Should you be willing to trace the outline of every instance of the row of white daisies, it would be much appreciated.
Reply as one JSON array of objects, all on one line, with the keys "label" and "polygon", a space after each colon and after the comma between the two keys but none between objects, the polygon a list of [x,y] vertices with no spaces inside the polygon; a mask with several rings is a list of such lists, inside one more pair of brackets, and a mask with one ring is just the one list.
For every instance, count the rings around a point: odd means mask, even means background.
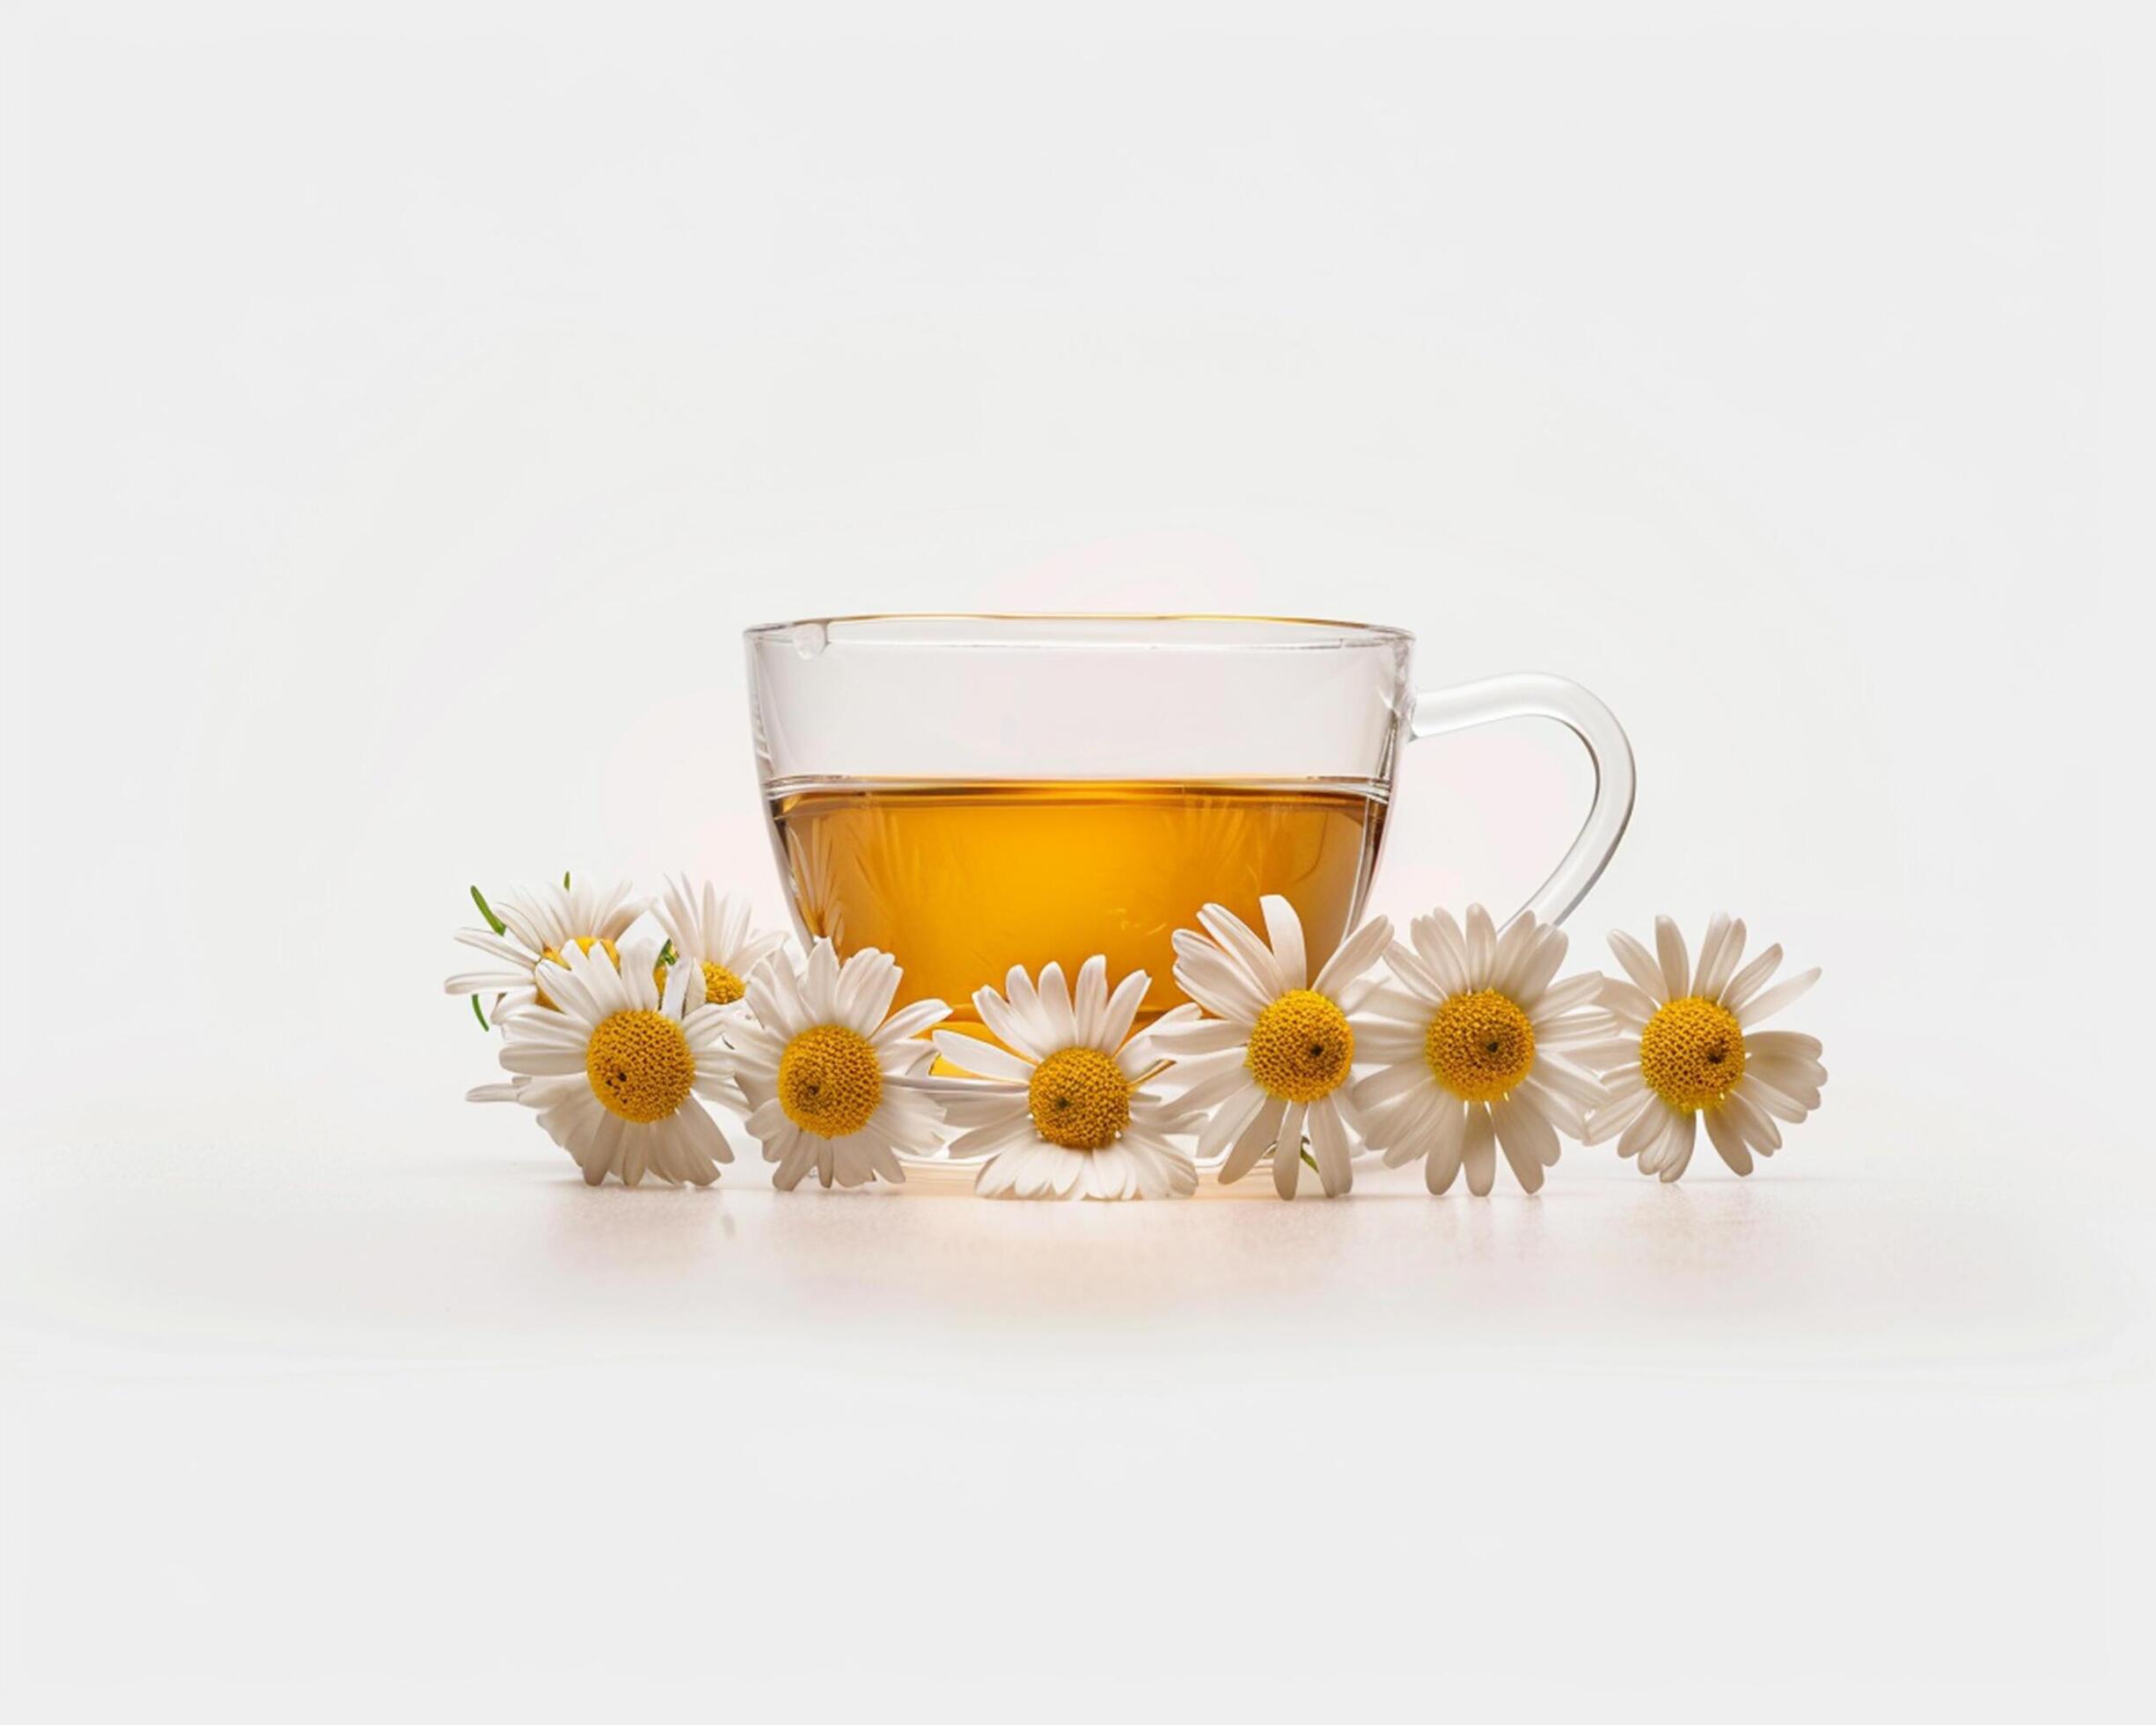
[{"label": "row of white daisies", "polygon": [[[445,982],[502,1032],[506,1083],[479,1087],[470,1098],[525,1105],[595,1185],[606,1178],[709,1184],[734,1150],[706,1103],[740,1112],[785,1191],[813,1171],[825,1187],[904,1181],[909,1159],[978,1161],[983,1195],[1114,1198],[1187,1196],[1205,1166],[1233,1183],[1268,1159],[1278,1194],[1294,1197],[1307,1166],[1328,1196],[1348,1192],[1359,1147],[1397,1167],[1421,1160],[1430,1192],[1490,1193],[1500,1154],[1524,1190],[1538,1190],[1566,1136],[1590,1146],[1611,1141],[1646,1173],[1675,1182],[1690,1164],[1699,1127],[1741,1176],[1817,1105],[1826,1075],[1815,1038],[1760,1027],[1817,980],[1816,969],[1776,982],[1778,945],[1744,963],[1745,925],[1716,914],[1693,961],[1674,921],[1657,919],[1654,948],[1620,931],[1610,941],[1624,974],[1558,976],[1567,937],[1525,915],[1499,930],[1481,906],[1414,918],[1403,942],[1383,917],[1359,928],[1312,976],[1297,913],[1283,897],[1262,899],[1263,936],[1216,904],[1174,936],[1174,981],[1191,1000],[1133,1034],[1149,979],[1140,971],[1114,980],[1096,956],[1070,981],[1055,963],[977,991],[972,1005],[994,1041],[938,1026],[950,1013],[940,1000],[891,1009],[902,973],[892,956],[869,949],[841,961],[826,938],[797,963],[782,936],[754,930],[745,906],[677,880],[655,901],[564,881],[477,902],[490,926],[457,936],[488,961]],[[965,1079],[932,1075],[938,1053]],[[647,911],[660,936],[634,937]]]}]

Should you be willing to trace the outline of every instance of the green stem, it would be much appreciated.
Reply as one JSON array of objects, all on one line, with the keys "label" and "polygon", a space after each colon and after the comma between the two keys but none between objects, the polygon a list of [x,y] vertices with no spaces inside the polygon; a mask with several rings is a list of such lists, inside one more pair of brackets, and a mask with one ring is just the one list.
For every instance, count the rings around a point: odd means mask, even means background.
[{"label": "green stem", "polygon": [[491,908],[480,889],[474,884],[469,890],[472,897],[493,932],[498,936],[506,933],[506,924]]}]

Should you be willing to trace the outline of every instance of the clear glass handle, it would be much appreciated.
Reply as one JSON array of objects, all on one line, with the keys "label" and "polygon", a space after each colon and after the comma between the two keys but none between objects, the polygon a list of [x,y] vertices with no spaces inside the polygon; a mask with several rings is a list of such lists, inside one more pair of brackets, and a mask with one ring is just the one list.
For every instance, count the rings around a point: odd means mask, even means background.
[{"label": "clear glass handle", "polygon": [[1580,832],[1556,869],[1510,921],[1529,912],[1546,923],[1561,923],[1602,874],[1628,825],[1635,794],[1634,762],[1627,738],[1609,708],[1586,688],[1563,679],[1541,673],[1511,673],[1439,690],[1418,693],[1409,730],[1416,739],[1517,716],[1554,719],[1572,730],[1586,749],[1596,777],[1592,804]]}]

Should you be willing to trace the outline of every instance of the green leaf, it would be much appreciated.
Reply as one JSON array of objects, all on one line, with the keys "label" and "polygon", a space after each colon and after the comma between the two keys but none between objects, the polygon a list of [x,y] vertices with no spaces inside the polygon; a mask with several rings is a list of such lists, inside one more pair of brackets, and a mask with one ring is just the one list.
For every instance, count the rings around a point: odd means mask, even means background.
[{"label": "green leaf", "polygon": [[475,994],[471,996],[471,1003],[482,1030],[490,1031],[492,1028],[488,1020],[480,1003],[480,997]]},{"label": "green leaf", "polygon": [[570,871],[565,870],[562,879],[562,885],[565,890],[569,888],[571,882]]},{"label": "green leaf", "polygon": [[670,937],[664,943],[658,957],[658,962],[663,965],[671,966],[678,962],[678,956]]},{"label": "green leaf", "polygon": [[1318,1171],[1318,1163],[1309,1149],[1305,1149],[1299,1152],[1301,1160],[1314,1171]]},{"label": "green leaf", "polygon": [[470,893],[482,915],[495,934],[498,936],[506,933],[506,923],[493,912],[485,897],[475,885],[470,887]]}]

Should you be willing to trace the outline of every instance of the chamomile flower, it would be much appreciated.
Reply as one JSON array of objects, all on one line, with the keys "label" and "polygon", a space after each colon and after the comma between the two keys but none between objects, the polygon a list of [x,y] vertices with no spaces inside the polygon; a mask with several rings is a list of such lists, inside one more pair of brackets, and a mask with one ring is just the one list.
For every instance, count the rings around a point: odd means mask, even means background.
[{"label": "chamomile flower", "polygon": [[502,894],[498,910],[473,887],[472,894],[489,928],[459,930],[454,938],[487,956],[488,967],[447,977],[444,992],[493,999],[492,1017],[498,1024],[537,1005],[547,1005],[534,980],[535,966],[556,958],[573,945],[587,953],[598,946],[618,963],[617,942],[647,907],[624,882],[605,891],[582,882],[572,885],[566,875],[562,885],[517,890]]},{"label": "chamomile flower", "polygon": [[673,947],[675,965],[691,972],[693,996],[715,1005],[730,1005],[744,998],[746,979],[755,965],[784,943],[784,934],[755,931],[747,903],[721,894],[708,882],[697,890],[682,876],[669,881],[652,914]]},{"label": "chamomile flower", "polygon": [[[935,1031],[935,1045],[950,1064],[998,1083],[998,1087],[943,1096],[946,1121],[965,1129],[949,1147],[954,1159],[986,1155],[975,1187],[984,1196],[1117,1199],[1187,1197],[1198,1185],[1195,1164],[1168,1136],[1196,1125],[1182,1110],[1137,1087],[1155,1061],[1148,1035],[1129,1033],[1150,979],[1136,971],[1109,990],[1105,957],[1096,955],[1081,967],[1074,992],[1056,962],[1042,968],[1038,988],[1022,965],[1009,970],[1003,994],[985,987],[972,996],[982,1022],[1006,1046],[950,1030]],[[1162,1017],[1155,1030],[1194,1019],[1197,1009],[1185,1005]]]},{"label": "chamomile flower", "polygon": [[781,953],[768,957],[750,974],[744,1002],[726,1010],[725,1032],[737,1052],[734,1075],[751,1110],[745,1124],[763,1144],[766,1161],[777,1163],[773,1184],[790,1191],[812,1167],[824,1187],[905,1179],[899,1154],[930,1156],[940,1147],[940,1111],[928,1094],[901,1083],[932,1064],[936,1049],[918,1035],[949,1015],[942,1001],[927,1000],[889,1013],[902,973],[890,955],[867,948],[840,964],[830,939],[818,939],[799,974]]},{"label": "chamomile flower", "polygon": [[1464,1167],[1468,1191],[1479,1197],[1492,1191],[1500,1149],[1524,1192],[1536,1192],[1560,1154],[1559,1134],[1580,1137],[1588,1112],[1606,1099],[1601,1083],[1570,1059],[1570,1052],[1607,1036],[1611,1018],[1592,1006],[1603,979],[1593,973],[1553,982],[1567,946],[1565,934],[1523,914],[1499,934],[1484,907],[1471,905],[1463,927],[1445,910],[1415,919],[1410,926],[1412,945],[1394,943],[1385,958],[1400,986],[1372,994],[1356,1052],[1382,1068],[1356,1083],[1352,1092],[1367,1144],[1395,1168],[1421,1158],[1429,1191],[1443,1193]]},{"label": "chamomile flower", "polygon": [[1700,1123],[1722,1159],[1740,1176],[1752,1171],[1754,1155],[1770,1156],[1782,1141],[1776,1120],[1796,1124],[1821,1105],[1820,1088],[1827,1078],[1816,1038],[1758,1026],[1805,993],[1821,974],[1815,968],[1768,987],[1783,955],[1774,945],[1739,969],[1746,936],[1745,925],[1718,913],[1710,921],[1695,968],[1676,922],[1657,917],[1655,953],[1624,931],[1612,932],[1609,943],[1630,980],[1603,978],[1599,998],[1616,1021],[1616,1034],[1581,1050],[1580,1058],[1603,1072],[1611,1100],[1594,1112],[1581,1141],[1591,1144],[1616,1139],[1620,1156],[1638,1156],[1640,1171],[1674,1183],[1689,1166]]},{"label": "chamomile flower", "polygon": [[1292,904],[1272,894],[1259,901],[1270,944],[1220,905],[1206,905],[1198,917],[1206,934],[1177,930],[1175,980],[1186,995],[1216,1017],[1152,1032],[1154,1051],[1177,1059],[1177,1076],[1192,1081],[1177,1100],[1185,1112],[1212,1110],[1195,1147],[1200,1163],[1225,1155],[1219,1178],[1224,1185],[1242,1178],[1270,1149],[1276,1192],[1285,1199],[1296,1194],[1305,1130],[1327,1196],[1350,1189],[1356,1116],[1347,1083],[1359,1048],[1358,1008],[1373,986],[1363,976],[1391,941],[1391,923],[1378,917],[1350,935],[1313,980],[1309,977],[1303,932]]},{"label": "chamomile flower", "polygon": [[542,1126],[577,1162],[588,1184],[597,1185],[610,1173],[634,1187],[649,1173],[664,1181],[708,1185],[733,1154],[727,1140],[700,1101],[730,1098],[723,1009],[688,1002],[689,978],[678,971],[670,973],[663,994],[654,979],[656,949],[633,945],[617,965],[612,954],[588,951],[573,940],[536,970],[538,980],[553,1009],[522,1011],[506,1021],[500,1062],[517,1077],[503,1096],[499,1086],[473,1099],[517,1101],[537,1111]]}]

